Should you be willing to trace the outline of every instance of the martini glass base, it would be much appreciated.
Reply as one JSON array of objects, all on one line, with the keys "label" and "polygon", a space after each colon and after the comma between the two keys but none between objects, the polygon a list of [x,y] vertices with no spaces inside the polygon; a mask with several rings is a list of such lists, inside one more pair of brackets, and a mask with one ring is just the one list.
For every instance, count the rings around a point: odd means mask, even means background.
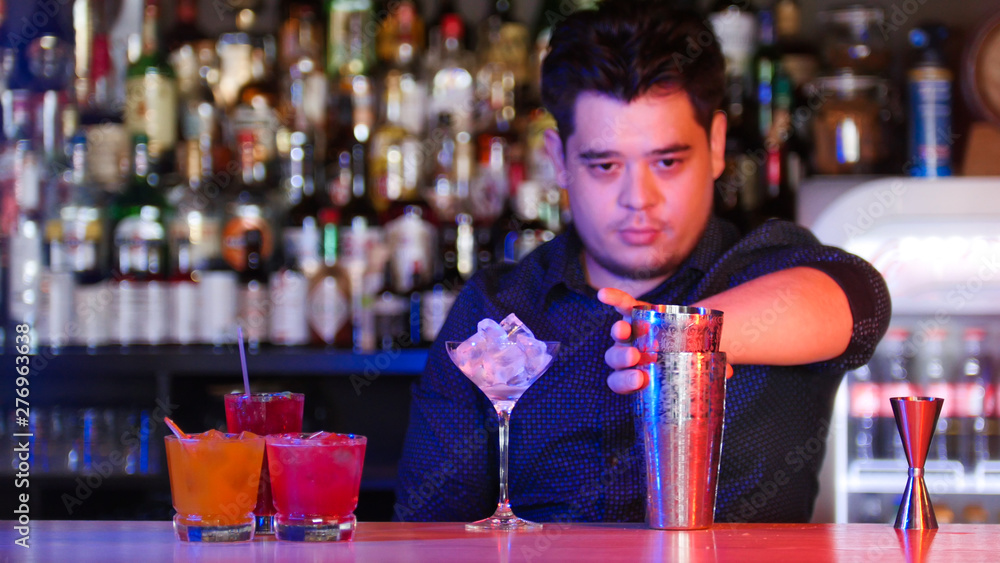
[{"label": "martini glass base", "polygon": [[465,524],[466,531],[509,531],[532,530],[542,529],[543,524],[534,522],[517,517],[513,513],[503,514],[498,513],[488,518],[474,522]]}]

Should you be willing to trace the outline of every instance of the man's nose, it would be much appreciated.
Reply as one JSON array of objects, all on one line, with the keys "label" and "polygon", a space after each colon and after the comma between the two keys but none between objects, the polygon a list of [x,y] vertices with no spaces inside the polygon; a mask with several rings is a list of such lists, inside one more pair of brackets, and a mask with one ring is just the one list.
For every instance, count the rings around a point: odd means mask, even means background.
[{"label": "man's nose", "polygon": [[634,210],[642,210],[653,206],[659,203],[663,196],[658,185],[654,174],[645,164],[632,166],[624,180],[624,184],[619,197],[619,204],[626,208]]}]

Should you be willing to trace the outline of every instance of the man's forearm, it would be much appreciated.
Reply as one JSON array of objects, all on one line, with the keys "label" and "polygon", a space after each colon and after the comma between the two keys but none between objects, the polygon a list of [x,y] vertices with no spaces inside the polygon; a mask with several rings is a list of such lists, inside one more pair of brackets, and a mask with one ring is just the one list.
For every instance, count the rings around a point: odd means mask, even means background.
[{"label": "man's forearm", "polygon": [[729,364],[800,365],[831,359],[846,351],[852,335],[853,319],[847,297],[839,285],[824,272],[809,267],[798,267],[765,275],[694,304],[724,311],[724,325],[720,350],[727,353]]}]

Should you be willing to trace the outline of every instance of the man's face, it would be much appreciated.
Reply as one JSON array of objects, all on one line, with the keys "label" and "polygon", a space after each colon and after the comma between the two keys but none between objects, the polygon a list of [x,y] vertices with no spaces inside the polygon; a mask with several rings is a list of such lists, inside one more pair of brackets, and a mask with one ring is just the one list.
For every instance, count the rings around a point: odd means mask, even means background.
[{"label": "man's face", "polygon": [[712,207],[713,181],[723,172],[726,122],[724,114],[716,113],[709,135],[696,120],[693,107],[686,93],[680,90],[666,94],[648,94],[629,103],[599,93],[585,92],[578,96],[574,110],[575,130],[563,147],[556,132],[548,131],[545,144],[560,176],[560,184],[568,190],[573,221],[585,247],[588,276],[595,287],[605,286],[608,279],[629,280],[666,279],[693,250],[704,229]]}]

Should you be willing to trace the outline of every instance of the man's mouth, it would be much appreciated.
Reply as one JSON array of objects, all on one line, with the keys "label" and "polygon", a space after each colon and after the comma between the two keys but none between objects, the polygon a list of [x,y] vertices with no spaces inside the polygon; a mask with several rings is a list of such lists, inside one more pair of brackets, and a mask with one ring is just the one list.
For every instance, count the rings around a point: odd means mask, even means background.
[{"label": "man's mouth", "polygon": [[622,241],[631,246],[647,246],[653,243],[661,232],[659,229],[645,228],[625,228],[618,230],[618,234]]}]

